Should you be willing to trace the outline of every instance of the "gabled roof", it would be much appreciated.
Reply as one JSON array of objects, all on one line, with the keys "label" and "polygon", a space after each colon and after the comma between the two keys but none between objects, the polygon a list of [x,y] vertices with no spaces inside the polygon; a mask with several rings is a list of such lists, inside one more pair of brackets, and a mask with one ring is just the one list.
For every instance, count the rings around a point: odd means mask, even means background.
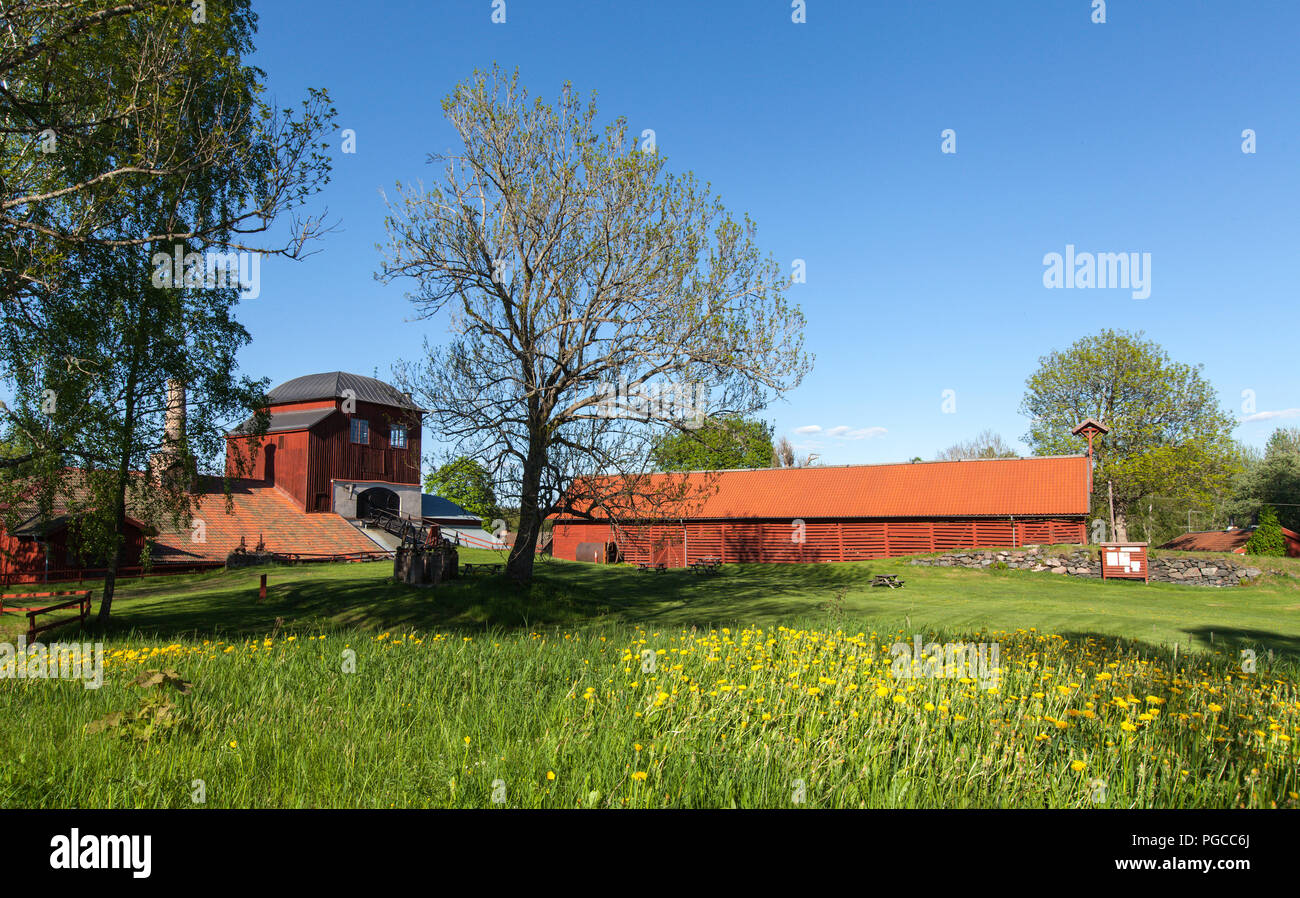
[{"label": "gabled roof", "polygon": [[294,402],[345,398],[345,391],[350,390],[353,397],[359,401],[414,410],[424,412],[408,396],[389,384],[376,379],[346,372],[335,371],[302,376],[286,382],[272,389],[268,394],[271,405]]},{"label": "gabled roof", "polygon": [[1090,431],[1103,435],[1109,432],[1109,428],[1103,424],[1090,417],[1088,417],[1072,429],[1071,433],[1075,435],[1085,434]]},{"label": "gabled roof", "polygon": [[[331,408],[271,412],[267,433],[283,432],[306,429],[335,413],[337,409]],[[254,419],[251,417],[229,432],[233,436],[251,432]]]},{"label": "gabled roof", "polygon": [[[618,509],[617,478],[595,478],[591,493],[612,497],[605,506],[615,508],[615,518],[768,519],[839,518],[912,518],[1053,515],[1087,515],[1089,459],[1082,455],[877,465],[739,470],[649,475],[637,488],[638,493],[660,493],[660,501],[635,499],[629,508]],[[575,508],[589,508],[590,501],[574,501]],[[596,517],[612,516],[598,511]]]}]

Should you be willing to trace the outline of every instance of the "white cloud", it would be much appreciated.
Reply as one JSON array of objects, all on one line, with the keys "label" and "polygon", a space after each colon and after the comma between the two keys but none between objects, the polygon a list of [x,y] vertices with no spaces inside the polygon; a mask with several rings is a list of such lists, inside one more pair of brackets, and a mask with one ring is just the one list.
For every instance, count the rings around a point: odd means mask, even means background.
[{"label": "white cloud", "polygon": [[846,425],[838,425],[826,431],[827,436],[838,439],[851,440],[871,439],[886,434],[888,429],[881,427],[852,428]]},{"label": "white cloud", "polygon": [[1242,417],[1239,423],[1244,423],[1258,421],[1264,421],[1279,418],[1292,418],[1300,416],[1300,407],[1273,411],[1263,411]]},{"label": "white cloud", "polygon": [[804,435],[818,433],[823,429],[818,425],[806,425],[794,429],[793,433]]}]

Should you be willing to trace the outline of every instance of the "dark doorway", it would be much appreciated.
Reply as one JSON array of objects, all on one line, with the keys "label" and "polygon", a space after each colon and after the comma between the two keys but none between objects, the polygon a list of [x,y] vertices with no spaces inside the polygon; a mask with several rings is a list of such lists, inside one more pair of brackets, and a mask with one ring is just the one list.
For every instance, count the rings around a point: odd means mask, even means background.
[{"label": "dark doorway", "polygon": [[391,490],[381,487],[374,487],[361,492],[357,499],[357,518],[368,518],[374,510],[386,511],[395,515],[399,513],[400,507],[400,500],[397,494]]},{"label": "dark doorway", "polygon": [[264,465],[264,480],[269,483],[275,484],[275,460],[276,446],[273,444],[268,444],[264,449],[265,454]]}]

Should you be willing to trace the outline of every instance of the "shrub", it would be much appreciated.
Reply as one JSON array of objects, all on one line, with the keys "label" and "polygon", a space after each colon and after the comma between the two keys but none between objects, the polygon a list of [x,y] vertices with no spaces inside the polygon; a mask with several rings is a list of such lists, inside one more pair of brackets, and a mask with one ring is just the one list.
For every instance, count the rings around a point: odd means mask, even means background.
[{"label": "shrub", "polygon": [[1264,506],[1260,512],[1256,529],[1245,545],[1245,552],[1250,555],[1281,557],[1286,556],[1286,546],[1281,527],[1274,509],[1270,506]]}]

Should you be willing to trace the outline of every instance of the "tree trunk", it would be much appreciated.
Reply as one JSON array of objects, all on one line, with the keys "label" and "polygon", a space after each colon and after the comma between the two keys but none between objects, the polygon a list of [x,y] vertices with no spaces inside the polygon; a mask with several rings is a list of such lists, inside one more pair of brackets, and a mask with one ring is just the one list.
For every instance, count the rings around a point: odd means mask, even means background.
[{"label": "tree trunk", "polygon": [[113,534],[114,548],[109,554],[100,609],[97,620],[101,627],[106,626],[110,618],[112,602],[115,590],[116,577],[121,564],[124,545],[125,513],[125,495],[129,466],[129,462],[124,462],[119,472],[119,480],[114,499],[113,522]]},{"label": "tree trunk", "polygon": [[529,453],[522,472],[520,515],[519,528],[506,567],[507,576],[519,583],[528,583],[532,578],[536,547],[541,525],[541,517],[538,502],[545,450],[539,439],[535,437],[530,441]]},{"label": "tree trunk", "polygon": [[1127,526],[1127,517],[1125,512],[1121,510],[1115,512],[1115,519],[1113,541],[1118,542],[1124,542],[1128,541]]},{"label": "tree trunk", "polygon": [[126,513],[125,498],[130,476],[131,448],[135,439],[136,407],[140,350],[134,344],[126,386],[122,438],[118,460],[117,481],[114,492],[113,527],[113,549],[109,554],[102,598],[97,623],[101,628],[106,627],[110,619],[112,602],[115,590],[116,577],[121,564],[123,550]]}]

